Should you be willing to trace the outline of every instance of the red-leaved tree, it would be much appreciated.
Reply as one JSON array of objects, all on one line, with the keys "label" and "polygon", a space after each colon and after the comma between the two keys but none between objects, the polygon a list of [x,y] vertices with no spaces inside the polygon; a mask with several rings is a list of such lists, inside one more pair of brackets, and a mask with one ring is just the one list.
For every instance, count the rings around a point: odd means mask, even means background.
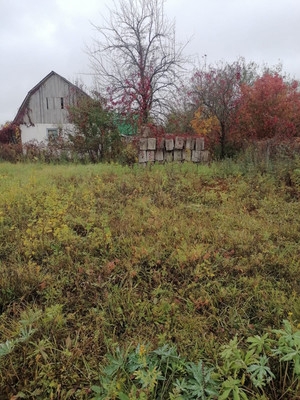
[{"label": "red-leaved tree", "polygon": [[298,90],[298,82],[294,81],[290,82],[286,82],[282,76],[276,72],[266,72],[251,85],[242,84],[241,91],[241,95],[235,119],[232,134],[235,139],[248,142],[265,139],[269,139],[280,140],[299,135],[300,129],[300,94]]},{"label": "red-leaved tree", "polygon": [[0,143],[3,144],[16,144],[20,143],[21,138],[20,129],[18,125],[11,122],[7,122],[5,125],[0,128]]}]

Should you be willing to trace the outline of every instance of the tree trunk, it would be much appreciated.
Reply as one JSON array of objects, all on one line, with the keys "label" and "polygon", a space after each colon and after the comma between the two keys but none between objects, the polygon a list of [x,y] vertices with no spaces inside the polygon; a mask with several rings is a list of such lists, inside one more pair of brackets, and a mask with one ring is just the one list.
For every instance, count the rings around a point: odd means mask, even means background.
[{"label": "tree trunk", "polygon": [[221,159],[224,159],[225,157],[225,143],[226,133],[226,129],[224,124],[221,124],[221,132],[220,143],[221,151],[220,155]]}]

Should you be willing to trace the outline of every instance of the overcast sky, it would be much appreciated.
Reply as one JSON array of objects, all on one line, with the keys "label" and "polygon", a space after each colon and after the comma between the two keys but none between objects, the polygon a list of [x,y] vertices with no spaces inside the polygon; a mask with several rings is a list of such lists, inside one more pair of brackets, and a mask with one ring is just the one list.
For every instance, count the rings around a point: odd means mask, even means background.
[{"label": "overcast sky", "polygon": [[[90,72],[88,58],[85,52],[85,46],[90,44],[96,33],[91,23],[100,25],[102,20],[101,14],[108,12],[106,6],[112,6],[112,0],[0,0],[0,77],[1,81],[0,100],[0,125],[13,119],[28,91],[53,70],[73,82],[78,79],[90,87],[91,81],[86,74]],[[177,39],[181,43],[191,38],[186,50],[187,54],[198,55],[200,61],[207,55],[207,64],[221,60],[231,62],[242,56],[247,60],[272,66],[282,63],[284,71],[300,81],[300,0],[165,0],[165,14],[171,20],[175,19]]]}]

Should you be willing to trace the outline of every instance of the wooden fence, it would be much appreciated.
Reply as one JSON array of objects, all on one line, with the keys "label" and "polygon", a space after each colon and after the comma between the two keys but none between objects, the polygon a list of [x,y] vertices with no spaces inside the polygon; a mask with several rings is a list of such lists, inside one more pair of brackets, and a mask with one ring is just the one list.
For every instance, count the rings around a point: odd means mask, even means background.
[{"label": "wooden fence", "polygon": [[176,161],[178,162],[189,161],[197,163],[204,163],[209,161],[209,152],[205,148],[204,138],[200,137],[184,136],[175,136],[173,137],[141,137],[138,142],[139,156],[139,163],[153,163],[157,162],[160,163]]}]

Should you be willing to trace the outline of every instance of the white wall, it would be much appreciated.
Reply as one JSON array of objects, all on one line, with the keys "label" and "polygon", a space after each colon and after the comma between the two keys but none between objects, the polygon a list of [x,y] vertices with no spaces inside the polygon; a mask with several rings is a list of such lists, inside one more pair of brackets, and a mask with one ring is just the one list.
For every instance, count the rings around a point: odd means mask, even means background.
[{"label": "white wall", "polygon": [[[36,124],[33,126],[20,125],[21,132],[21,136],[22,144],[26,143],[27,142],[35,140],[35,141],[47,143],[48,139],[47,134],[47,130],[50,129],[57,129],[58,127],[57,125],[53,124]],[[63,133],[69,133],[74,131],[74,126],[71,124],[65,124],[59,126],[63,129]]]}]

